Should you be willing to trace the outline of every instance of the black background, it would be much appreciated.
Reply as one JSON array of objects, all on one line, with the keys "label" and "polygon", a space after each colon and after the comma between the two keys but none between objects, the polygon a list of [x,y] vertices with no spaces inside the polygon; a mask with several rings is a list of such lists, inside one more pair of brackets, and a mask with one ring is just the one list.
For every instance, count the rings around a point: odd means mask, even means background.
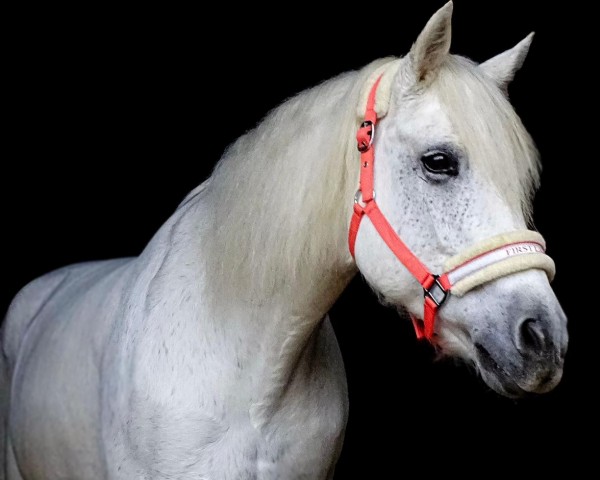
[{"label": "black background", "polygon": [[[3,75],[8,84],[4,92],[8,105],[2,168],[3,280],[0,308],[5,308],[22,285],[47,271],[77,261],[136,255],[189,191],[207,177],[224,148],[285,98],[345,70],[358,68],[378,57],[405,54],[432,13],[444,2],[420,1],[412,5],[346,7],[327,15],[311,2],[262,9],[258,6],[180,10],[176,7],[34,9],[15,13]],[[351,410],[345,445],[335,478],[383,478],[418,466],[423,474],[504,472],[515,474],[552,472],[561,465],[574,474],[592,465],[591,446],[596,440],[594,335],[598,319],[591,256],[585,228],[597,215],[584,181],[595,174],[595,138],[581,112],[594,115],[591,88],[593,57],[584,21],[591,15],[582,2],[566,2],[553,7],[519,1],[490,2],[455,0],[452,51],[482,61],[514,45],[534,29],[537,33],[527,61],[510,90],[512,101],[541,150],[544,168],[541,188],[535,202],[535,224],[546,238],[559,272],[553,285],[569,318],[571,341],[563,382],[554,392],[538,398],[516,401],[504,399],[489,391],[470,369],[450,361],[437,362],[428,346],[417,344],[410,324],[379,305],[360,277],[353,282],[331,313],[346,363],[350,392]],[[480,459],[485,467],[471,466]]]}]

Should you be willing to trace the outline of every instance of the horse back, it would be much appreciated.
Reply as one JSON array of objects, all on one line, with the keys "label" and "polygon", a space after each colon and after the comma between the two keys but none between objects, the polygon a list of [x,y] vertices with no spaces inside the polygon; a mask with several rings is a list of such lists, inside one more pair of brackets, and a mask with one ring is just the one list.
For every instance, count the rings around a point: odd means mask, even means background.
[{"label": "horse back", "polygon": [[71,265],[55,270],[33,280],[19,291],[10,304],[4,321],[2,325],[2,348],[10,366],[14,367],[22,340],[30,326],[37,317],[44,314],[44,308],[58,296],[65,297],[75,292],[83,281],[104,276],[130,260],[131,259],[116,259],[107,261],[89,262]]},{"label": "horse back", "polygon": [[[121,301],[123,285],[130,270],[131,258],[72,265],[52,272],[33,281],[20,291],[9,308],[2,330],[2,347],[8,366],[10,390],[10,402],[8,414],[8,433],[22,473],[28,478],[62,478],[74,471],[87,472],[93,477],[103,471],[103,457],[101,449],[101,434],[98,430],[101,407],[98,393],[101,388],[102,353]],[[76,465],[85,458],[86,465]]]}]

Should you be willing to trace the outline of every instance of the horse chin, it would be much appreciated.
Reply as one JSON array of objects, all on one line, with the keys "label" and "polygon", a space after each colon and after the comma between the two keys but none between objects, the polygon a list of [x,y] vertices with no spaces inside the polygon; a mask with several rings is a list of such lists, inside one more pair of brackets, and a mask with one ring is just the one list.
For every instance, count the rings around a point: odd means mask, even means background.
[{"label": "horse chin", "polygon": [[533,395],[522,388],[514,381],[494,362],[494,366],[482,365],[482,363],[479,359],[474,362],[482,379],[488,387],[498,394],[508,398],[516,399],[530,396]]},{"label": "horse chin", "polygon": [[528,392],[527,392],[507,377],[503,375],[499,375],[483,368],[478,362],[477,364],[477,368],[483,380],[488,387],[498,394],[511,399],[517,399],[532,395]]},{"label": "horse chin", "polygon": [[498,361],[485,349],[477,344],[477,352],[475,363],[477,369],[486,385],[498,394],[510,398],[515,399],[532,396],[549,392],[557,386],[562,376],[562,368],[558,368],[546,374],[541,378],[538,372],[523,372],[519,375],[512,374],[507,371],[510,367],[506,368]]}]

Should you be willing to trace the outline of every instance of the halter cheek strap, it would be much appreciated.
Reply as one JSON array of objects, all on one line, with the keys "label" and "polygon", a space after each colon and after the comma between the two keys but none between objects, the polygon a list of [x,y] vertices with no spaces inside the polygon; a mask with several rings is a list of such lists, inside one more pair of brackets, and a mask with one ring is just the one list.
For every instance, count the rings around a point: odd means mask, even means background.
[{"label": "halter cheek strap", "polygon": [[437,312],[451,293],[458,297],[483,284],[506,275],[530,269],[540,269],[545,271],[550,281],[553,279],[555,271],[554,261],[545,254],[545,242],[540,234],[529,230],[517,231],[495,236],[478,243],[461,253],[447,260],[442,274],[438,275],[432,273],[404,243],[382,213],[375,200],[374,181],[374,151],[373,144],[378,117],[375,108],[377,91],[382,78],[380,74],[369,92],[364,119],[357,132],[358,149],[360,153],[360,186],[355,196],[354,209],[349,230],[349,245],[350,253],[354,258],[356,239],[362,218],[366,215],[383,240],[398,259],[416,279],[424,289],[424,311],[422,320],[416,317],[412,317],[417,336],[431,341],[434,335],[435,319]]}]

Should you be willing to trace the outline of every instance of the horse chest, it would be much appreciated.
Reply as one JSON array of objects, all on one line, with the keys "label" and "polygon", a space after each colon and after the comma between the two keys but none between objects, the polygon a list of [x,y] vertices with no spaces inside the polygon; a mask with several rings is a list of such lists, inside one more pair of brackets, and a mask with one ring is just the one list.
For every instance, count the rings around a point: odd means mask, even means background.
[{"label": "horse chest", "polygon": [[237,414],[221,419],[212,418],[200,412],[183,412],[165,411],[149,418],[130,419],[126,441],[128,448],[127,460],[113,464],[118,470],[113,478],[123,478],[145,472],[148,479],[173,478],[226,478],[262,480],[289,479],[327,479],[333,471],[333,465],[340,452],[346,412],[340,406],[307,415],[284,408],[273,417],[272,424],[261,430],[256,429],[247,416]]},{"label": "horse chest", "polygon": [[267,480],[283,478],[298,479],[326,479],[332,476],[334,466],[342,446],[346,417],[345,399],[340,398],[335,403],[321,398],[321,403],[307,396],[296,405],[290,405],[279,412],[273,417],[272,426],[266,429],[261,439],[257,464],[257,478]]},{"label": "horse chest", "polygon": [[278,405],[261,430],[263,434],[262,448],[258,468],[265,479],[285,478],[298,479],[321,479],[330,478],[342,445],[348,410],[347,397],[347,388],[341,356],[331,325],[327,319],[305,349]]},{"label": "horse chest", "polygon": [[[239,387],[245,382],[233,382],[228,375],[235,375],[235,369],[222,369],[206,384],[211,372],[217,371],[217,366],[208,367],[197,376],[187,365],[183,370],[191,375],[187,382],[173,374],[173,385],[163,383],[156,392],[176,392],[168,400],[134,394],[128,403],[136,408],[128,411],[128,417],[122,426],[120,446],[113,452],[114,464],[120,469],[116,479],[125,472],[134,475],[139,471],[160,472],[159,476],[147,478],[238,478],[262,480],[281,479],[325,479],[330,477],[341,447],[347,416],[347,393],[341,358],[330,327],[315,340],[315,345],[302,356],[281,397],[269,407],[261,422],[256,421],[251,414],[256,398],[256,389]],[[154,380],[157,370],[153,368]]]}]

